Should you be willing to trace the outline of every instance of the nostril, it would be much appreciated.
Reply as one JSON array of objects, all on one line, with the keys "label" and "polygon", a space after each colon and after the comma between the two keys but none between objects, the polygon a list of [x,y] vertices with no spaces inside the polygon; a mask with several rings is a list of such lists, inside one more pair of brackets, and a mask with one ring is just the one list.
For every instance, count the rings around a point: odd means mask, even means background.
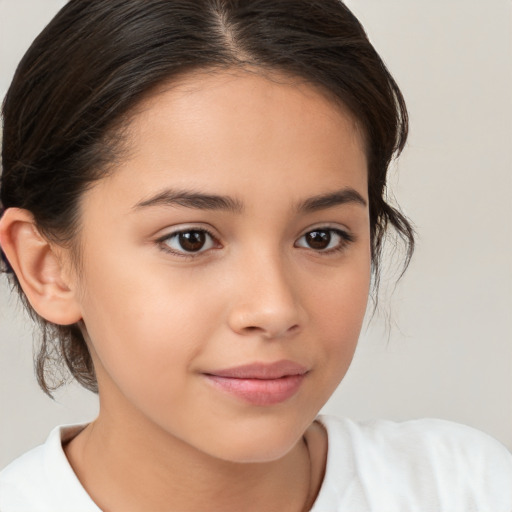
[{"label": "nostril", "polygon": [[273,337],[271,338],[278,337],[287,336],[293,334],[300,329],[300,325],[296,324],[288,328],[286,328],[279,332],[277,330],[267,329],[257,326],[247,326],[242,329],[246,333],[255,333],[259,332],[266,333],[266,337]]}]

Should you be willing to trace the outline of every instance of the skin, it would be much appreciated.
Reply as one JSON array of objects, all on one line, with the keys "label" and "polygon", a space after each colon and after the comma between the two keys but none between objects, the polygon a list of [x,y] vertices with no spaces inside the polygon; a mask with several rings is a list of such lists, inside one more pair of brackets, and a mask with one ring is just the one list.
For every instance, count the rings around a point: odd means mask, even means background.
[{"label": "skin", "polygon": [[[242,72],[191,76],[149,98],[129,123],[129,154],[108,178],[101,179],[81,200],[81,269],[77,273],[66,250],[47,244],[42,258],[43,238],[28,248],[24,240],[38,236],[26,211],[11,212],[2,219],[0,239],[18,274],[40,273],[33,277],[53,286],[45,296],[24,288],[32,303],[44,318],[83,322],[98,378],[100,402],[100,416],[65,447],[68,459],[88,493],[103,511],[191,510],[298,511],[310,508],[319,489],[325,467],[326,435],[314,419],[346,373],[353,356],[365,312],[370,280],[369,206],[356,201],[298,213],[296,205],[316,196],[352,189],[367,202],[367,165],[362,138],[352,117],[311,86]],[[308,368],[297,394],[275,405],[254,405],[212,386],[204,373],[255,362],[268,363],[286,359]],[[234,197],[243,211],[209,210],[161,202],[139,206],[168,188]],[[186,254],[173,232],[192,228],[209,230],[213,235],[199,252]],[[321,228],[331,236],[330,251],[311,247],[304,235]],[[23,248],[40,263],[23,266]],[[331,229],[349,232],[352,242],[341,238]],[[57,286],[59,300],[49,300]]]}]

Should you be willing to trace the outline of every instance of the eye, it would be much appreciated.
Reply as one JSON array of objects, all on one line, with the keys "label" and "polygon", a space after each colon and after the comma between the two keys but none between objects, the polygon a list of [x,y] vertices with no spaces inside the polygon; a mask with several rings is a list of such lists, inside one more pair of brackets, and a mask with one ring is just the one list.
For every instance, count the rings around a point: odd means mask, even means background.
[{"label": "eye", "polygon": [[321,252],[331,252],[344,249],[347,245],[353,241],[354,237],[350,234],[342,230],[330,228],[323,228],[310,231],[298,239],[295,246],[312,249]]},{"label": "eye", "polygon": [[163,237],[159,241],[165,250],[174,254],[183,255],[188,255],[194,253],[201,253],[213,248],[216,246],[213,236],[207,231],[203,229],[188,229],[172,233]]}]

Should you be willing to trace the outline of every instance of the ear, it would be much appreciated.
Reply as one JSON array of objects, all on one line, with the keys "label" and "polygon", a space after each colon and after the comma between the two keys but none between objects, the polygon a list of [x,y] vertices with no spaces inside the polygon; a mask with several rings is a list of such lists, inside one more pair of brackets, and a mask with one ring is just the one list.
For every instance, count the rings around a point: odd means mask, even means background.
[{"label": "ear", "polygon": [[27,210],[16,208],[8,208],[0,220],[0,244],[19,281],[22,288],[34,310],[42,317],[53,324],[68,325],[78,322],[81,318],[79,303],[76,299],[76,292],[70,284],[70,279],[64,270],[64,251],[59,252],[37,230],[32,214]]}]

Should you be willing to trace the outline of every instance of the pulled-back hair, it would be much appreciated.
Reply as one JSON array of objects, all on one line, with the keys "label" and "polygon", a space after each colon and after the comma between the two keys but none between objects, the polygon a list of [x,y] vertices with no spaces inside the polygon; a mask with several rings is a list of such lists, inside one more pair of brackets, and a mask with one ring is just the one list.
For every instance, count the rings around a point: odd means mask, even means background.
[{"label": "pulled-back hair", "polygon": [[[319,88],[334,102],[338,101],[348,108],[364,135],[368,164],[368,183],[373,279],[378,283],[379,263],[385,233],[391,225],[407,244],[406,265],[414,247],[413,230],[406,218],[386,201],[386,178],[389,163],[404,147],[408,128],[406,107],[400,90],[368,39],[360,23],[340,0],[71,0],[56,16],[32,44],[19,65],[3,105],[3,135],[0,209],[16,207],[30,210],[42,235],[54,242],[71,247],[79,230],[78,201],[85,190],[108,173],[111,165],[123,157],[123,132],[136,106],[160,85],[192,72],[250,68],[266,73],[278,72],[301,79]],[[41,347],[35,359],[39,385],[49,395],[59,384],[49,382],[55,357],[65,364],[75,379],[88,389],[97,392],[97,384],[91,357],[79,325],[62,326],[49,323],[33,312],[4,256],[4,263],[28,310],[42,327]]]}]

